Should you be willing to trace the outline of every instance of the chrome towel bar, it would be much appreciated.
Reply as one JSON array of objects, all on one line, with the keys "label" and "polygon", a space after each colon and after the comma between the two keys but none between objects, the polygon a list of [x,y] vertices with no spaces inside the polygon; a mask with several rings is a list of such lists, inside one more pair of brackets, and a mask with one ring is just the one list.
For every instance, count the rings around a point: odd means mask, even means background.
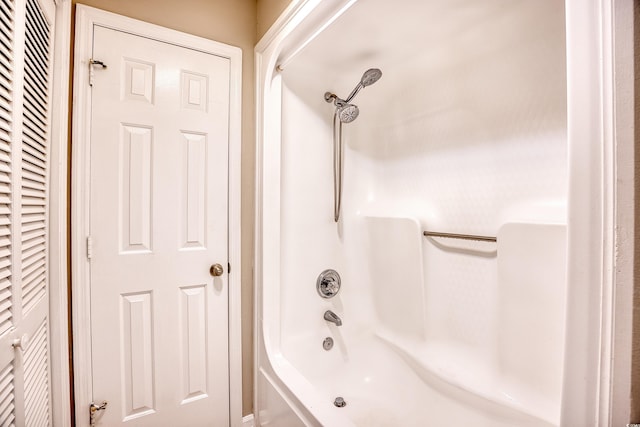
[{"label": "chrome towel bar", "polygon": [[423,235],[427,237],[437,237],[459,239],[470,240],[488,242],[497,242],[497,238],[489,236],[469,235],[465,234],[445,233],[438,232],[424,231]]}]

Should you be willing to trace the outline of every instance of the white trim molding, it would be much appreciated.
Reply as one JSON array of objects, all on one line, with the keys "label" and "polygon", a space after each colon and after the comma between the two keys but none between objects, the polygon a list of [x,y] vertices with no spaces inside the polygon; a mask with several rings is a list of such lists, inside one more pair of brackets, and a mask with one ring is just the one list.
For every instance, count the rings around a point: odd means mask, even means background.
[{"label": "white trim molding", "polygon": [[603,425],[620,426],[640,422],[640,419],[631,419],[631,402],[633,335],[634,276],[634,242],[638,237],[634,236],[635,184],[635,121],[634,103],[636,95],[634,89],[634,0],[617,0],[607,3],[609,10],[603,14],[603,39],[606,43],[605,57],[609,65],[605,69],[605,81],[609,82],[605,91],[605,101],[609,106],[608,133],[613,145],[613,166],[612,213],[614,239],[610,255],[614,262],[612,272],[611,307],[612,315],[610,327],[610,378],[603,377],[604,395],[609,397],[607,404],[608,410],[603,410]]},{"label": "white trim molding", "polygon": [[568,123],[570,188],[569,195],[569,282],[566,350],[562,416],[562,426],[590,425],[601,427],[629,424],[632,325],[634,198],[633,71],[633,0],[600,0],[589,2],[566,0],[567,34]]},{"label": "white trim molding", "polygon": [[242,427],[242,362],[241,331],[241,241],[240,237],[241,199],[241,114],[242,52],[239,48],[122,16],[83,5],[77,5],[74,67],[72,169],[72,231],[71,242],[73,303],[72,308],[74,341],[73,347],[76,426],[88,427],[87,409],[90,403],[92,386],[91,382],[90,321],[89,269],[85,254],[89,223],[88,197],[86,185],[89,175],[88,148],[91,93],[89,86],[88,61],[91,57],[94,25],[98,25],[230,59],[229,170],[229,262],[233,268],[228,280],[229,292],[229,378],[230,426]]},{"label": "white trim molding", "polygon": [[72,426],[71,399],[70,368],[69,364],[68,279],[67,259],[68,255],[67,221],[68,217],[68,129],[69,94],[69,75],[71,36],[71,0],[56,0],[53,70],[52,119],[51,135],[49,233],[49,284],[50,306],[52,420],[54,426]]},{"label": "white trim molding", "polygon": [[633,294],[634,171],[633,96],[633,0],[566,0],[567,105],[569,162],[569,246],[567,328],[561,426],[622,426],[630,422],[630,390]]}]

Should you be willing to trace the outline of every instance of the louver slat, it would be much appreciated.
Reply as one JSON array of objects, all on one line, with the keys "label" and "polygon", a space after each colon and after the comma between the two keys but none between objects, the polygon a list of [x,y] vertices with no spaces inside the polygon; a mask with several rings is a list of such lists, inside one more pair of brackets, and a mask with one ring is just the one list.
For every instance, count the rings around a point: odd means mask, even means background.
[{"label": "louver slat", "polygon": [[33,133],[30,129],[26,128],[23,135],[24,139],[23,142],[41,153],[40,155],[44,158],[45,152],[46,152],[44,148],[46,140],[36,134]]},{"label": "louver slat", "polygon": [[[46,181],[45,176],[45,172],[41,170],[38,174],[34,173],[27,169],[23,169],[23,178],[29,180],[42,183],[44,185]],[[41,192],[42,197],[44,198],[44,192]]]},{"label": "louver slat", "polygon": [[2,53],[6,52],[6,56],[10,58],[12,57],[12,46],[14,22],[14,13],[13,2],[9,0],[2,0],[0,3],[0,31],[5,39],[9,41],[8,48]]},{"label": "louver slat", "polygon": [[0,84],[0,103],[4,105],[10,104],[11,102],[11,95],[10,90],[5,87],[4,85]]},{"label": "louver slat", "polygon": [[[13,44],[15,23],[13,0],[0,0],[0,50],[2,54],[0,58],[0,335],[10,329],[13,325],[12,285],[13,279],[11,273],[12,261],[11,257],[12,247],[11,221],[12,205],[12,192],[11,187],[12,177],[11,148],[13,141],[13,124],[12,120],[13,104]],[[0,412],[4,414],[10,402],[11,410],[7,413],[10,418],[0,418],[12,420],[7,424],[3,423],[2,425],[13,425],[13,385],[10,384],[11,399],[7,401],[5,395],[0,396]],[[3,393],[9,390],[4,382],[8,375],[13,376],[13,371],[5,369],[0,374],[0,389]]]},{"label": "louver slat", "polygon": [[[38,71],[45,72],[47,69],[46,64],[39,63],[37,60],[40,56],[46,56],[46,54],[36,46],[32,45],[26,46],[25,53],[29,58],[27,59],[34,63],[34,67],[31,71]],[[36,73],[32,73],[33,76],[42,81],[46,80],[47,76],[46,74],[40,75]],[[27,29],[27,36],[31,36],[31,31]],[[46,88],[46,84],[42,84],[43,88]]]},{"label": "louver slat", "polygon": [[[2,109],[0,109],[0,121],[3,122],[2,127],[2,128],[8,132],[11,132],[11,126],[10,128],[11,118],[11,107],[9,103],[3,103],[2,105]],[[11,141],[6,141],[9,142]]]},{"label": "louver slat", "polygon": [[[31,164],[23,158],[23,168],[28,171],[33,173],[35,176],[39,176],[42,172],[42,168],[38,165]],[[43,182],[38,179],[37,181],[31,180],[27,181],[24,185],[29,184],[29,188],[32,188],[37,190],[44,191],[46,187]],[[27,156],[24,157],[27,158]]]},{"label": "louver slat", "polygon": [[[27,7],[24,94],[25,99],[23,116],[21,198],[22,214],[21,222],[22,246],[21,267],[22,291],[22,306],[26,313],[46,295],[46,234],[47,166],[49,114],[50,27],[36,0],[27,0]],[[40,417],[35,415],[34,421]]]},{"label": "louver slat", "polygon": [[3,327],[10,327],[11,315],[10,308],[11,310],[11,283],[8,279],[0,281],[0,286],[5,288],[0,291],[0,298],[2,298],[2,303],[0,303],[0,324]]},{"label": "louver slat", "polygon": [[0,372],[0,418],[2,427],[13,427],[15,419],[14,383],[14,378],[13,365],[11,363]]},{"label": "louver slat", "polygon": [[47,368],[48,352],[47,332],[48,326],[45,320],[40,326],[28,346],[24,353],[24,374],[25,396],[25,424],[34,427],[48,426],[49,403],[48,394],[49,385]]},{"label": "louver slat", "polygon": [[24,268],[22,294],[22,303],[25,311],[27,311],[39,302],[40,298],[44,296],[46,292],[46,275],[32,275],[27,272],[36,269],[45,268],[45,260],[43,255],[41,255],[44,249],[44,245],[41,245],[34,248],[27,249],[24,253],[26,256],[23,261]]},{"label": "louver slat", "polygon": [[44,155],[27,144],[23,144],[23,159],[28,162],[34,165],[37,165],[41,170],[43,167],[46,171],[46,165],[43,160]]},{"label": "louver slat", "polygon": [[37,74],[38,73],[46,72],[46,69],[41,69],[35,65],[37,58],[31,58],[29,54],[27,54],[27,62],[34,62],[34,68],[26,71],[25,76],[25,80],[28,80],[28,88],[29,92],[32,96],[31,100],[35,105],[40,104],[40,100],[46,97],[47,89],[47,82],[41,79]]},{"label": "louver slat", "polygon": [[[4,152],[4,145],[0,143],[0,162],[7,163],[11,161],[10,157],[8,153]],[[0,182],[5,182],[1,179],[0,177]]]},{"label": "louver slat", "polygon": [[49,25],[37,4],[32,1],[27,1],[27,14],[28,20],[27,31],[32,31],[32,32],[38,40],[38,42],[33,44],[32,46],[42,50],[42,54],[45,58],[49,56]]},{"label": "louver slat", "polygon": [[4,31],[0,31],[0,45],[3,51],[10,51],[11,49],[12,44],[11,40]]},{"label": "louver slat", "polygon": [[5,288],[6,287],[11,286],[11,282],[9,279],[11,272],[9,269],[5,268],[0,268],[0,290]]},{"label": "louver slat", "polygon": [[[25,104],[25,109],[29,111],[33,116],[35,116],[38,120],[46,122],[47,116],[47,112],[45,106],[41,105],[37,97],[34,96],[30,90],[26,90],[24,94]],[[27,125],[33,130],[35,125],[30,119],[24,123]],[[29,84],[28,78],[26,81],[25,79],[25,84]],[[40,134],[36,129],[36,134],[39,135]],[[42,135],[39,136],[42,137]]]},{"label": "louver slat", "polygon": [[11,90],[10,82],[12,81],[12,75],[11,70],[13,69],[12,62],[12,58],[8,57],[5,52],[2,52],[2,59],[0,62],[0,83],[6,90]]},{"label": "louver slat", "polygon": [[9,0],[2,0],[0,3],[0,11],[4,16],[0,19],[5,23],[5,19],[9,21],[13,21],[14,11],[13,1]]},{"label": "louver slat", "polygon": [[40,133],[46,133],[46,124],[43,120],[42,115],[34,113],[31,108],[25,108],[25,114],[29,116],[30,124],[30,129],[37,134]]}]

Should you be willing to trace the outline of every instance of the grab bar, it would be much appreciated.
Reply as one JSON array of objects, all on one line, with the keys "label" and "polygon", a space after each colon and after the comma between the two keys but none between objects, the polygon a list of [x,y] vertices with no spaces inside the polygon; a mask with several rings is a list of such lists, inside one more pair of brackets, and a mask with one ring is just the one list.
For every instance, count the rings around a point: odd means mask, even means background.
[{"label": "grab bar", "polygon": [[497,242],[497,237],[486,236],[472,235],[465,234],[445,233],[438,232],[424,231],[423,234],[426,237],[438,237],[469,240],[488,242]]}]

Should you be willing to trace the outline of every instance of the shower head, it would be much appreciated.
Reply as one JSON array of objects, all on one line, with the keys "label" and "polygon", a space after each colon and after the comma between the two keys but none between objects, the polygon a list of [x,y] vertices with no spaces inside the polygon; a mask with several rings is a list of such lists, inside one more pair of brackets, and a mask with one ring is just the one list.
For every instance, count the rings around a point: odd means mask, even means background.
[{"label": "shower head", "polygon": [[356,105],[352,104],[343,104],[342,106],[338,106],[337,113],[339,118],[342,123],[349,123],[353,121],[358,117],[359,113],[359,109]]},{"label": "shower head", "polygon": [[325,101],[330,103],[333,102],[336,107],[336,114],[342,123],[349,123],[353,121],[358,117],[359,113],[358,107],[350,102],[362,88],[373,84],[379,80],[382,75],[381,69],[371,68],[364,72],[360,81],[350,94],[345,100],[330,92],[325,92],[324,97]]},{"label": "shower head", "polygon": [[326,92],[324,96],[326,102],[333,102],[336,107],[336,115],[342,123],[349,123],[353,121],[358,117],[359,113],[358,107],[354,104],[350,104],[338,97],[334,94],[330,92]]},{"label": "shower head", "polygon": [[347,103],[351,101],[357,94],[361,89],[365,87],[373,84],[379,80],[382,75],[381,69],[373,68],[369,69],[363,73],[361,80],[346,99]]},{"label": "shower head", "polygon": [[382,75],[381,69],[373,68],[366,71],[365,71],[361,79],[361,80],[360,84],[364,87],[371,85],[378,81]]}]

